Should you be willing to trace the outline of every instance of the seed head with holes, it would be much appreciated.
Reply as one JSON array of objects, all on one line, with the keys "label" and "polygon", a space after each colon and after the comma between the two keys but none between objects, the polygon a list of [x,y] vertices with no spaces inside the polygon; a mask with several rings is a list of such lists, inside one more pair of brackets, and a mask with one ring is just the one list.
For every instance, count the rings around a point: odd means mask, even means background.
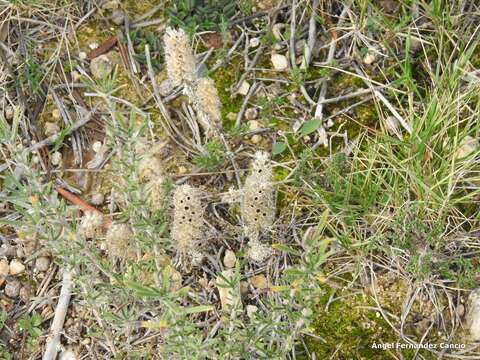
[{"label": "seed head with holes", "polygon": [[204,236],[203,227],[203,210],[200,199],[200,194],[199,190],[189,185],[181,185],[175,191],[173,197],[174,212],[173,217],[172,238],[179,254],[182,255],[190,255],[198,250],[198,248],[201,244],[202,237]]},{"label": "seed head with holes", "polygon": [[273,223],[276,211],[275,207],[274,190],[270,180],[272,175],[272,169],[269,157],[267,153],[258,151],[255,155],[252,165],[251,172],[245,182],[243,189],[243,197],[241,203],[241,215],[248,234],[252,240],[256,240],[260,232],[269,229]]}]

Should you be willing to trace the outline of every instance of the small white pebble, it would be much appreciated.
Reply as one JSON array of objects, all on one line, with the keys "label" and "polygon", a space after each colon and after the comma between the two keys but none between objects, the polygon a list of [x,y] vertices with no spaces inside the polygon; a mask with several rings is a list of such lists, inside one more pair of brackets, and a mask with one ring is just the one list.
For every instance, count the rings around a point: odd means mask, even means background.
[{"label": "small white pebble", "polygon": [[57,134],[60,130],[60,128],[58,124],[54,122],[46,122],[44,125],[44,134],[48,137]]},{"label": "small white pebble", "polygon": [[370,51],[371,52],[368,52],[366,56],[363,58],[363,62],[367,65],[371,65],[372,64],[376,61],[376,57],[375,53]]},{"label": "small white pebble", "polygon": [[52,118],[56,120],[59,120],[61,117],[61,113],[59,109],[54,109],[52,112]]},{"label": "small white pebble", "polygon": [[21,285],[19,281],[15,280],[10,280],[6,285],[4,290],[6,295],[11,298],[14,298],[18,297],[20,291]]},{"label": "small white pebble", "polygon": [[10,274],[14,276],[23,273],[25,270],[25,265],[21,262],[15,259],[14,259],[10,262],[9,269]]},{"label": "small white pebble", "polygon": [[274,69],[279,71],[283,71],[287,69],[288,67],[288,61],[285,55],[279,54],[272,54],[271,59],[272,64]]},{"label": "small white pebble", "polygon": [[234,252],[228,249],[227,251],[226,249],[225,255],[223,261],[224,265],[228,268],[232,268],[235,267],[236,261],[236,256]]},{"label": "small white pebble", "polygon": [[227,119],[231,121],[235,121],[237,116],[237,113],[235,112],[229,112],[227,115]]},{"label": "small white pebble", "polygon": [[91,198],[91,203],[94,205],[98,206],[103,204],[104,200],[104,195],[101,193],[95,193]]},{"label": "small white pebble", "polygon": [[78,55],[80,60],[85,60],[87,57],[87,53],[85,52],[79,52],[79,53]]},{"label": "small white pebble", "polygon": [[97,141],[92,144],[92,150],[96,153],[100,152],[100,151],[102,148],[102,143],[99,141]]},{"label": "small white pebble", "polygon": [[71,75],[73,82],[78,82],[81,78],[81,74],[75,70],[71,72]]},{"label": "small white pebble", "polygon": [[0,261],[0,278],[4,278],[8,275],[9,271],[9,266],[8,262],[4,259],[3,259],[1,260]]},{"label": "small white pebble", "polygon": [[253,120],[257,118],[258,116],[258,110],[255,108],[250,108],[245,111],[245,118],[248,120]]},{"label": "small white pebble", "polygon": [[254,48],[258,47],[260,45],[260,41],[259,38],[258,38],[254,37],[256,38],[251,38],[249,42],[249,47]]},{"label": "small white pebble", "polygon": [[259,144],[262,140],[262,136],[258,134],[256,134],[251,137],[251,140],[254,145],[255,144]]},{"label": "small white pebble", "polygon": [[247,305],[246,308],[247,316],[250,318],[252,318],[255,313],[257,313],[258,309],[257,306],[251,305]]},{"label": "small white pebble", "polygon": [[248,127],[250,131],[253,131],[261,128],[260,123],[258,121],[254,120],[251,120],[247,122],[248,126]]},{"label": "small white pebble", "polygon": [[35,270],[39,272],[44,272],[48,270],[50,265],[50,260],[48,257],[42,256],[38,258],[37,258],[35,262]]},{"label": "small white pebble", "polygon": [[101,151],[103,146],[102,142],[98,141],[97,141],[92,144],[92,150],[96,153],[102,152]]},{"label": "small white pebble", "polygon": [[5,113],[5,117],[8,121],[9,120],[13,119],[14,113],[14,108],[12,106],[8,106],[7,108],[6,106]]},{"label": "small white pebble", "polygon": [[77,360],[78,358],[74,351],[70,349],[66,348],[60,355],[60,360]]},{"label": "small white pebble", "polygon": [[250,84],[246,81],[243,81],[240,86],[238,90],[238,93],[241,95],[245,96],[247,95],[250,88]]},{"label": "small white pebble", "polygon": [[61,164],[62,160],[62,154],[60,152],[56,151],[51,156],[51,161],[52,165],[57,166]]}]

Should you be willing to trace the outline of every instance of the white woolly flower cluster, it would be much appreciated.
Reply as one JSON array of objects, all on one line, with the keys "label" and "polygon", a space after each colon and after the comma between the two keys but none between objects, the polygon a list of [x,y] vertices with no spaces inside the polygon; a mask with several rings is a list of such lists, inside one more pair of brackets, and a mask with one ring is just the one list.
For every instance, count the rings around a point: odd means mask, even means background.
[{"label": "white woolly flower cluster", "polygon": [[195,111],[196,110],[200,124],[208,136],[212,135],[215,129],[221,126],[221,103],[219,98],[217,89],[213,80],[205,77],[199,79],[195,85],[193,93],[193,98],[192,100]]},{"label": "white woolly flower cluster", "polygon": [[190,263],[186,264],[195,266],[201,263],[203,257],[199,250],[202,244],[202,239],[204,235],[203,214],[203,209],[201,203],[199,190],[188,185],[181,185],[175,191],[173,197],[173,203],[174,207],[172,231],[171,234],[179,256]]},{"label": "white woolly flower cluster", "polygon": [[133,240],[133,234],[128,225],[123,223],[117,223],[111,225],[106,235],[106,244],[107,250],[110,255],[114,257],[125,259],[130,259],[130,260],[135,258],[135,252]]},{"label": "white woolly flower cluster", "polygon": [[185,93],[189,98],[197,114],[199,124],[205,132],[207,138],[215,134],[215,129],[221,125],[221,103],[213,80],[207,77],[197,77],[195,58],[187,34],[182,30],[167,28],[164,38],[165,54],[165,59],[169,80],[176,86],[183,84]]},{"label": "white woolly flower cluster", "polygon": [[163,38],[165,51],[165,59],[166,67],[169,79],[177,86],[185,82],[189,83],[194,81],[196,77],[196,64],[195,59],[190,42],[186,33],[181,29],[177,29],[167,28]]},{"label": "white woolly flower cluster", "polygon": [[102,228],[103,222],[103,216],[100,212],[94,211],[87,211],[81,219],[80,228],[81,233],[83,233],[86,238],[93,238],[96,236],[101,235]]}]

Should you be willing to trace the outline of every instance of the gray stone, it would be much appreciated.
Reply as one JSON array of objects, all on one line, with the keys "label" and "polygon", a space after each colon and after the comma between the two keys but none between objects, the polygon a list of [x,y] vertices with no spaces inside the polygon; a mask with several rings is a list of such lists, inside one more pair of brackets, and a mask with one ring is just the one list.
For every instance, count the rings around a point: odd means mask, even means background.
[{"label": "gray stone", "polygon": [[246,120],[253,120],[257,118],[258,116],[258,110],[255,108],[250,108],[245,111],[245,116]]},{"label": "gray stone", "polygon": [[466,324],[466,327],[469,332],[470,339],[473,341],[480,341],[480,287],[471,292],[468,299],[468,303],[467,312],[465,320]]},{"label": "gray stone", "polygon": [[39,272],[44,272],[48,270],[50,265],[50,260],[48,257],[42,256],[38,258],[37,258],[35,262],[35,269]]},{"label": "gray stone", "polygon": [[6,295],[11,298],[17,298],[20,292],[21,286],[20,282],[16,280],[12,280],[7,283],[4,290]]},{"label": "gray stone", "polygon": [[120,9],[117,9],[113,11],[111,17],[112,22],[116,24],[117,25],[121,25],[124,23],[125,19],[125,13],[124,11]]}]

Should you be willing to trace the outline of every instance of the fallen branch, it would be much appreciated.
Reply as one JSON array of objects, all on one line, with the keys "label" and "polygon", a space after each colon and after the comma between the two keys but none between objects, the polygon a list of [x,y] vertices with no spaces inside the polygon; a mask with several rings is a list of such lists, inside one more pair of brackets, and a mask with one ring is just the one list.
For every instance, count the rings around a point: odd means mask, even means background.
[{"label": "fallen branch", "polygon": [[109,38],[98,47],[90,52],[87,56],[87,60],[91,60],[101,55],[106,53],[114,46],[115,46],[118,40],[116,35],[114,35]]},{"label": "fallen branch", "polygon": [[47,340],[47,342],[44,355],[43,354],[42,360],[52,360],[56,359],[56,358],[60,343],[60,339],[71,295],[72,281],[72,275],[71,270],[64,269],[63,275],[62,286],[57,306],[55,310],[54,318],[52,323],[50,336]]}]

